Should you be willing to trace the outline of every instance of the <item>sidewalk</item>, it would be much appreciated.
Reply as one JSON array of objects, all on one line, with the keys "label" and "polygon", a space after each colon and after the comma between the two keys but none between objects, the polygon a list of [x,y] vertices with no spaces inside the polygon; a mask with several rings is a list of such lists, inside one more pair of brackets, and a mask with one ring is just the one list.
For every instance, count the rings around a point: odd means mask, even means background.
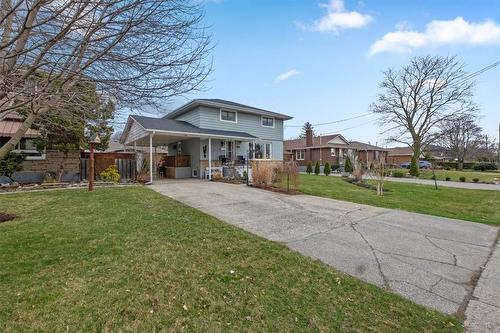
[{"label": "sidewalk", "polygon": [[[448,187],[469,189],[488,190],[495,190],[500,191],[500,184],[495,184],[473,183],[462,182],[448,181],[442,181],[438,180],[437,182],[438,186]],[[385,180],[390,181],[408,183],[412,183],[426,185],[430,185],[434,186],[434,180],[429,179],[409,178],[404,178],[386,177]]]},{"label": "sidewalk", "polygon": [[[437,182],[438,186],[447,187],[468,189],[500,191],[500,184],[495,184],[473,183],[464,182],[446,181],[442,181],[438,180]],[[428,179],[408,178],[385,177],[385,180],[388,181],[406,183],[411,183],[423,185],[429,185],[434,186],[434,180]],[[341,175],[337,173],[334,173],[329,176],[341,177]],[[366,179],[374,179],[371,177],[366,177],[366,175],[363,177]],[[307,173],[301,172],[303,174]]]}]

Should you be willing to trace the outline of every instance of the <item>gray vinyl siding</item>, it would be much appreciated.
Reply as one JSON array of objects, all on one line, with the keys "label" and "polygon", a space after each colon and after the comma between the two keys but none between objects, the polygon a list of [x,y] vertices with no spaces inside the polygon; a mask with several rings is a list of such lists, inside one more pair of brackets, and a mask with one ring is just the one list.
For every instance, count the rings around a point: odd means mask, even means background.
[{"label": "gray vinyl siding", "polygon": [[142,138],[146,136],[148,136],[148,132],[139,124],[134,120],[132,118],[132,123],[128,134],[126,140],[125,144],[127,144]]},{"label": "gray vinyl siding", "polygon": [[183,120],[201,128],[244,132],[257,137],[262,140],[281,141],[283,140],[283,119],[275,119],[275,128],[263,127],[261,124],[261,116],[241,112],[237,112],[237,123],[234,123],[220,120],[220,109],[203,106],[199,106],[194,109],[181,115],[174,119],[179,120]]},{"label": "gray vinyl siding", "polygon": [[200,112],[199,108],[196,108],[179,116],[174,119],[178,120],[185,121],[195,126],[200,127]]}]

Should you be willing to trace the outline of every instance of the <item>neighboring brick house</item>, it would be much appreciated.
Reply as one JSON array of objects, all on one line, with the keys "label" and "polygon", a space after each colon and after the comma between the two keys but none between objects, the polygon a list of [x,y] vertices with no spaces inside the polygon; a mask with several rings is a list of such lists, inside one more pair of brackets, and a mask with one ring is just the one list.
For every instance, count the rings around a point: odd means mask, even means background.
[{"label": "neighboring brick house", "polygon": [[[404,147],[397,147],[389,148],[387,162],[389,164],[398,166],[404,163],[410,163],[413,155],[413,151],[411,147],[406,146]],[[425,152],[429,152],[432,157],[432,160],[437,161],[445,161],[452,160],[445,148],[433,145],[423,149],[419,159],[424,159]]]},{"label": "neighboring brick house", "polygon": [[294,160],[298,162],[299,166],[306,166],[309,162],[314,163],[318,161],[322,165],[328,162],[332,166],[336,167],[344,164],[346,156],[350,156],[352,159],[356,159],[367,165],[381,156],[385,158],[387,153],[387,149],[371,145],[356,141],[349,141],[340,134],[336,134],[323,136],[313,136],[310,130],[306,132],[306,137],[297,139],[285,140],[284,145],[285,155],[288,160]]},{"label": "neighboring brick house", "polygon": [[387,163],[391,165],[399,165],[403,163],[410,163],[413,155],[413,151],[412,148],[407,146],[408,147],[397,147],[389,148],[387,159]]},{"label": "neighboring brick house", "polygon": [[[65,153],[57,150],[50,150],[38,151],[34,143],[34,139],[40,136],[39,132],[30,128],[13,151],[15,153],[22,154],[25,158],[23,165],[23,171],[15,174],[13,178],[19,182],[42,182],[45,174],[49,172],[59,176],[61,168],[64,170],[62,180],[67,181],[77,181],[81,178],[79,177],[80,169],[80,155],[79,150],[70,151]],[[0,123],[0,146],[4,145],[19,128],[22,123],[22,118],[15,113],[11,113],[4,118]]]}]

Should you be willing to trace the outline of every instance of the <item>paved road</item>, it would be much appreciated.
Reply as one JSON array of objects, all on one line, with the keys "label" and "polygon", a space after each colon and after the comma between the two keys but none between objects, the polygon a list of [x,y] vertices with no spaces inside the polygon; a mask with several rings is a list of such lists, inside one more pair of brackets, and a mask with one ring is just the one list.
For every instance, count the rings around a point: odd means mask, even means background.
[{"label": "paved road", "polygon": [[[281,242],[305,255],[318,259],[342,271],[400,294],[416,302],[449,314],[463,315],[471,297],[490,294],[498,301],[500,297],[489,290],[492,284],[497,283],[495,293],[499,290],[498,282],[487,280],[476,288],[477,279],[488,261],[498,261],[499,252],[491,256],[498,233],[498,228],[481,224],[375,207],[304,195],[290,196],[238,185],[192,180],[166,182],[150,186],[155,190],[219,218],[224,221],[271,240]],[[500,265],[486,267],[484,276],[500,277]],[[468,312],[475,318],[476,312]]]}]

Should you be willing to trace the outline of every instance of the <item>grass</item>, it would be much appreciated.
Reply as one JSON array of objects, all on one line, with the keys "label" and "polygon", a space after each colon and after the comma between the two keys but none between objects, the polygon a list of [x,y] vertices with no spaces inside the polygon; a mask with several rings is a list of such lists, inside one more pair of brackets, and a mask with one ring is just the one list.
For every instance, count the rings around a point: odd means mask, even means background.
[{"label": "grass", "polygon": [[495,225],[500,225],[500,191],[462,189],[456,188],[440,187],[436,191],[433,186],[402,183],[388,181],[384,182],[384,188],[389,191],[379,198],[375,191],[351,184],[338,177],[331,177],[308,175],[301,175],[301,191],[306,194],[314,195],[382,207],[392,208],[421,213]]},{"label": "grass", "polygon": [[36,331],[40,332],[77,331],[191,331],[195,332],[248,331],[318,332],[322,331],[357,332],[462,331],[462,325],[457,319],[425,308],[379,288],[335,271],[323,264],[294,252],[279,244],[267,241],[142,187],[98,189],[91,193],[80,190],[69,190],[0,196],[0,211],[18,215],[18,219],[0,224],[0,332]]},{"label": "grass", "polygon": [[[441,180],[445,181],[447,176],[452,181],[457,181],[458,183],[460,177],[462,176],[466,177],[466,182],[473,182],[474,177],[475,178],[479,179],[479,182],[489,183],[493,183],[495,178],[500,179],[500,172],[495,172],[467,170],[460,171],[454,170],[435,170],[437,180]],[[424,179],[432,179],[433,174],[432,170],[420,169],[420,173],[419,178]],[[409,170],[407,169],[394,169],[399,170],[407,174]]]}]

